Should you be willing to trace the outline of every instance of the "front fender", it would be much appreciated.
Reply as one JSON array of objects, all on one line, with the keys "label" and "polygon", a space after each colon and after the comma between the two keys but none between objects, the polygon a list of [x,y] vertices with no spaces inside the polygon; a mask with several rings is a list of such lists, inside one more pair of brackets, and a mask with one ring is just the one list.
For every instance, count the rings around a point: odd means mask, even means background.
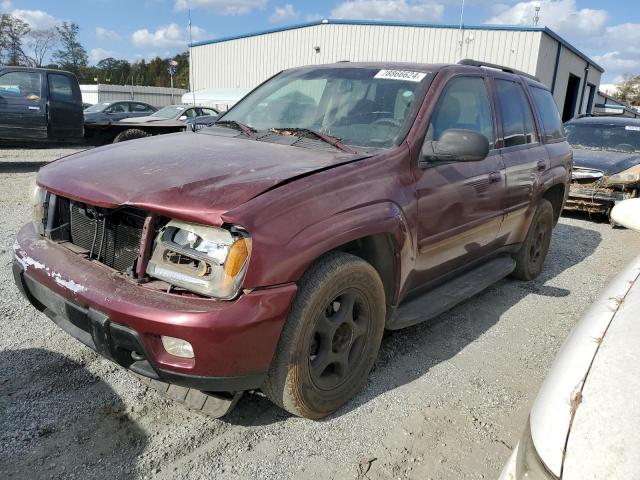
[{"label": "front fender", "polygon": [[387,201],[360,206],[345,210],[303,228],[285,244],[281,246],[270,257],[268,266],[259,261],[251,265],[246,284],[269,285],[298,281],[302,275],[318,257],[347,243],[369,236],[380,234],[389,234],[393,241],[397,266],[396,293],[410,269],[409,265],[415,258],[414,247],[407,221],[400,207],[392,202]]}]

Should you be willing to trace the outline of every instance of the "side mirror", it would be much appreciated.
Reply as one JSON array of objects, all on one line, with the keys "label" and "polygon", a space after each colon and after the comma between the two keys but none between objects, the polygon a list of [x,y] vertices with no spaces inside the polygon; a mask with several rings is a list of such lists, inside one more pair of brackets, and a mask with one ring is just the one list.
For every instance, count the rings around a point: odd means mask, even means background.
[{"label": "side mirror", "polygon": [[420,166],[427,167],[429,162],[438,161],[479,161],[484,159],[488,155],[489,149],[489,143],[485,136],[477,132],[464,129],[447,129],[442,134],[438,141],[426,141],[421,150]]},{"label": "side mirror", "polygon": [[180,119],[178,120],[183,121],[187,119],[187,116],[185,115],[183,115],[178,118]]},{"label": "side mirror", "polygon": [[631,199],[624,200],[616,204],[611,211],[611,218],[614,223],[629,229],[640,232],[640,198],[633,198]]}]

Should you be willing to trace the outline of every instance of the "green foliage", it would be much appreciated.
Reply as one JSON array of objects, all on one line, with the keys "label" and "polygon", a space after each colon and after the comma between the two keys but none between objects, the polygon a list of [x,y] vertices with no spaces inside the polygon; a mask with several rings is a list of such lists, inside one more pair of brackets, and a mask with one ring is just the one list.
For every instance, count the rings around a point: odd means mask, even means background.
[{"label": "green foliage", "polygon": [[75,74],[78,78],[82,77],[83,70],[88,66],[88,59],[87,52],[78,40],[79,26],[74,22],[65,22],[56,27],[59,38],[60,48],[53,54],[53,58],[63,70],[68,70]]},{"label": "green foliage", "polygon": [[189,61],[187,51],[170,58],[155,57],[149,61],[142,60],[132,63],[126,60],[109,57],[102,60],[93,66],[89,65],[87,51],[78,39],[80,28],[75,22],[65,22],[49,30],[31,30],[28,24],[10,14],[1,14],[0,19],[0,64],[56,68],[73,72],[81,83],[100,83],[126,85],[136,85],[170,87],[169,62],[173,60],[177,62],[174,87],[189,89]]},{"label": "green foliage", "polygon": [[27,61],[27,57],[24,52],[24,45],[25,38],[31,30],[28,24],[21,20],[9,14],[2,14],[0,17],[0,64],[15,65],[25,65]]},{"label": "green foliage", "polygon": [[625,75],[624,80],[620,83],[616,85],[617,89],[615,97],[632,105],[640,105],[640,75]]}]

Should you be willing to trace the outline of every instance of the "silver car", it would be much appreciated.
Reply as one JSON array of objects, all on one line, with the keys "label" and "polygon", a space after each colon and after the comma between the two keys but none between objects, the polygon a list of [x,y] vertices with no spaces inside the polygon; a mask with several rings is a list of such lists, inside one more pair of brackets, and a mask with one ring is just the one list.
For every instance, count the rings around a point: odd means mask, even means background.
[{"label": "silver car", "polygon": [[[572,331],[562,347],[534,402],[523,436],[514,450],[501,475],[501,480],[540,479],[631,479],[640,476],[640,332],[640,255],[615,279]],[[619,203],[612,209],[611,217],[617,224],[640,231],[640,199],[630,199]]]}]

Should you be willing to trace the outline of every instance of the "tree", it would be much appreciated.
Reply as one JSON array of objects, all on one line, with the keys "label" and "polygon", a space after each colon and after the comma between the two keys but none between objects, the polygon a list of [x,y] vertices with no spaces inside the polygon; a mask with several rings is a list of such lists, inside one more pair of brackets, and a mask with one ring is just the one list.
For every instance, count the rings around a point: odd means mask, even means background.
[{"label": "tree", "polygon": [[58,39],[58,31],[54,28],[43,30],[35,30],[30,32],[27,43],[30,51],[28,58],[30,65],[36,67],[42,67],[50,51],[55,45]]},{"label": "tree", "polygon": [[635,75],[625,74],[623,81],[616,85],[617,90],[616,97],[618,99],[631,104],[636,105],[640,104],[640,75]]},{"label": "tree", "polygon": [[82,71],[88,66],[88,59],[87,52],[78,40],[79,26],[74,22],[64,22],[55,28],[59,36],[60,48],[54,54],[54,58],[58,63],[62,69],[70,71],[75,74],[78,78],[82,77]]},{"label": "tree", "polygon": [[25,65],[27,58],[23,49],[23,43],[25,38],[30,31],[29,25],[21,20],[8,14],[2,14],[0,17],[0,63],[4,63],[8,65]]}]

